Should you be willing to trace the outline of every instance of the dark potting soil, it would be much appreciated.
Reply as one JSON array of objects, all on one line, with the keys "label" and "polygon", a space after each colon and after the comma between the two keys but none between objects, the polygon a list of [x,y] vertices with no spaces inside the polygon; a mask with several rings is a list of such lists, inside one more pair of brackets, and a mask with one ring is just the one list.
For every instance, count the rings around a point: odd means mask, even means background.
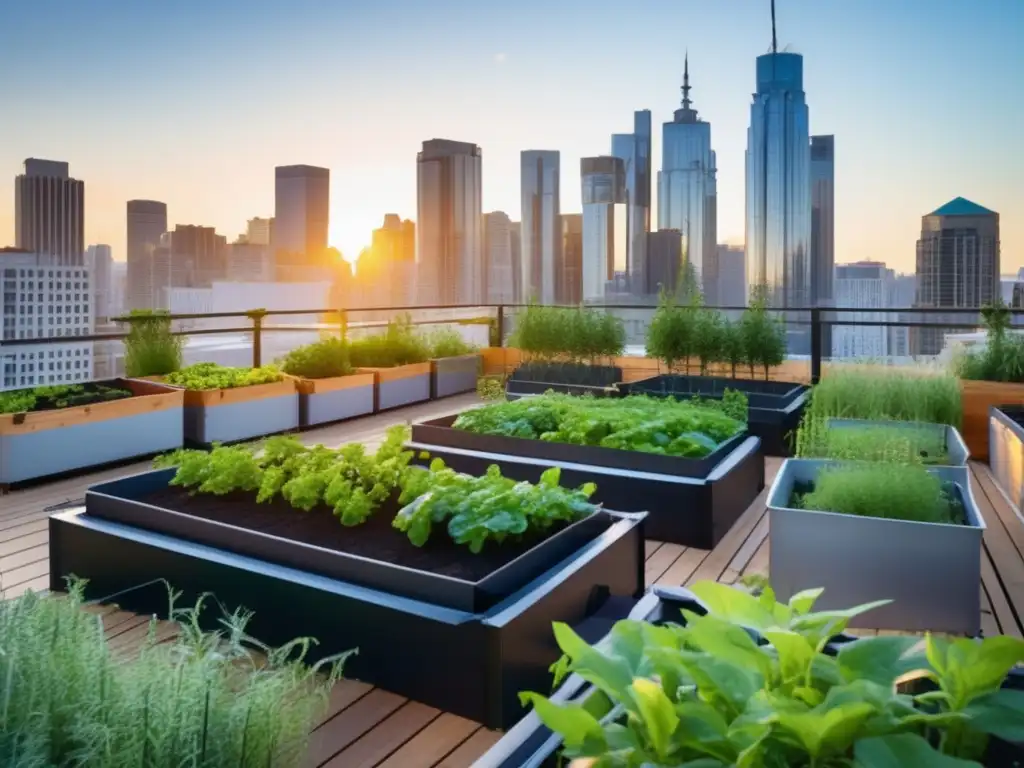
[{"label": "dark potting soil", "polygon": [[130,390],[115,386],[108,383],[92,382],[83,384],[42,386],[29,390],[35,397],[35,403],[27,412],[37,412],[55,410],[72,407],[79,407],[98,403],[129,398],[134,395]]},{"label": "dark potting soil", "polygon": [[528,534],[516,540],[506,539],[503,543],[487,542],[479,554],[470,553],[468,546],[452,542],[444,525],[436,525],[424,547],[415,547],[404,533],[391,526],[399,505],[393,502],[384,503],[361,525],[348,527],[341,524],[330,508],[322,506],[306,512],[295,508],[279,497],[272,502],[257,504],[252,493],[236,492],[222,496],[189,493],[187,489],[170,486],[143,497],[140,501],[199,518],[215,521],[321,547],[476,583],[567,526],[562,522],[545,532]]}]

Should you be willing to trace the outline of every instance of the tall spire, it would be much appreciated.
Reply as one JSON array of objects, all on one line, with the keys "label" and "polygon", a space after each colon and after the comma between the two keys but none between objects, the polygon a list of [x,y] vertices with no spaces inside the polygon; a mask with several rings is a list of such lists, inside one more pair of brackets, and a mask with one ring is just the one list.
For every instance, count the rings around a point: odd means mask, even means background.
[{"label": "tall spire", "polygon": [[772,53],[777,54],[776,20],[775,11],[775,0],[771,0],[771,10],[772,32]]},{"label": "tall spire", "polygon": [[684,74],[683,85],[681,89],[683,94],[682,104],[683,110],[689,110],[691,107],[691,101],[689,97],[689,92],[691,88],[689,84],[688,63],[688,49],[684,59]]}]

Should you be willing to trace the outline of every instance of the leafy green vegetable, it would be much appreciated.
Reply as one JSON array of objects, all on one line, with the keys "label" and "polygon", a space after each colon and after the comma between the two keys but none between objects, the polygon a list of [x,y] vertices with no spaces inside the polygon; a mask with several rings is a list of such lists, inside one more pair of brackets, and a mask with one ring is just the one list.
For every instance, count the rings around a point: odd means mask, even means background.
[{"label": "leafy green vegetable", "polygon": [[321,379],[346,376],[354,373],[356,369],[351,365],[349,346],[344,340],[334,337],[324,337],[316,342],[299,347],[289,352],[279,363],[281,370],[290,375],[308,379]]},{"label": "leafy green vegetable", "polygon": [[615,398],[574,397],[550,393],[506,403],[497,403],[464,412],[453,423],[454,428],[484,434],[490,434],[696,458],[708,455],[722,442],[743,431],[745,425],[720,411],[670,399],[635,396]]},{"label": "leafy green vegetable", "polygon": [[236,388],[277,382],[283,380],[283,374],[276,366],[270,365],[257,368],[237,368],[222,366],[215,363],[198,363],[167,375],[163,380],[169,384],[191,390],[211,390]]},{"label": "leafy green vegetable", "polygon": [[127,389],[101,384],[84,384],[40,386],[32,389],[14,390],[0,393],[0,414],[5,414],[74,407],[132,397],[133,393]]},{"label": "leafy green vegetable", "polygon": [[[815,612],[812,607],[821,589],[802,593],[783,605],[768,587],[758,597],[721,584],[703,581],[692,588],[709,609],[703,617],[684,610],[685,625],[656,626],[633,620],[619,621],[607,639],[591,647],[565,624],[554,624],[555,637],[566,658],[556,667],[584,678],[614,708],[600,720],[585,700],[561,704],[534,693],[521,693],[544,724],[564,738],[563,756],[597,758],[599,766],[727,766],[816,768],[912,766],[977,766],[991,734],[1014,740],[1024,736],[1024,694],[999,688],[1010,668],[1024,660],[1024,640],[1006,637],[946,641],[929,636],[923,653],[918,639],[898,636],[867,637],[843,644],[835,657],[822,652],[830,637],[843,631],[852,616],[879,605],[872,604],[843,611]],[[936,689],[910,693],[896,684],[909,676],[932,681]]]}]

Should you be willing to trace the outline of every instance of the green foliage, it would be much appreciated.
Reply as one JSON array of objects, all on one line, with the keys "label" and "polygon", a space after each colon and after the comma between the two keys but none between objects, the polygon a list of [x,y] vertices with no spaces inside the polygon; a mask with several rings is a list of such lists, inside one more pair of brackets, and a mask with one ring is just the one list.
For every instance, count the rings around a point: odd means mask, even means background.
[{"label": "green foliage", "polygon": [[454,357],[478,353],[478,348],[466,341],[458,330],[445,327],[432,330],[426,335],[425,339],[430,349],[430,357],[435,359],[449,357]]},{"label": "green foliage", "polygon": [[678,306],[671,295],[663,291],[660,296],[658,306],[647,329],[646,342],[646,353],[664,362],[668,370],[673,371],[677,363],[683,362],[685,370],[689,370],[689,359],[696,351],[696,316],[692,306]]},{"label": "green foliage", "polygon": [[476,477],[456,472],[446,467],[441,459],[434,459],[429,472],[409,477],[399,501],[405,505],[394,519],[393,526],[406,533],[414,545],[423,546],[427,541],[434,525],[447,523],[447,533],[457,544],[468,544],[471,552],[479,553],[488,539],[500,544],[508,537],[519,537],[529,532],[544,533],[556,525],[572,523],[595,512],[598,508],[587,501],[597,487],[591,482],[573,491],[559,486],[560,469],[554,466],[543,473],[538,484],[514,481],[502,476],[498,466],[491,465],[484,476]]},{"label": "green foliage", "polygon": [[694,458],[700,458],[713,452],[721,443],[742,431],[745,425],[719,411],[668,398],[651,398],[644,396],[613,398],[574,397],[550,392],[542,396],[489,405],[462,413],[453,424],[454,428],[479,433],[612,448]]},{"label": "green foliage", "polygon": [[345,341],[336,337],[324,337],[318,341],[292,350],[279,362],[279,366],[286,374],[307,379],[321,379],[346,376],[356,372],[350,361],[349,346]]},{"label": "green foliage", "polygon": [[880,463],[870,462],[843,464],[823,469],[819,474],[811,490],[804,493],[795,492],[794,501],[803,509],[888,519],[938,523],[963,523],[963,508],[951,489],[946,489],[941,480],[922,466],[914,464]]},{"label": "green foliage", "polygon": [[811,402],[806,412],[813,417],[908,421],[959,426],[962,415],[961,390],[957,379],[950,375],[900,371],[885,367],[867,366],[845,366],[831,369],[812,390]]},{"label": "green foliage", "polygon": [[1020,383],[1024,381],[1024,336],[1009,333],[1010,321],[1010,313],[1000,297],[995,302],[982,310],[982,319],[987,331],[986,345],[981,350],[968,352],[957,362],[957,372],[961,379]]},{"label": "green foliage", "polygon": [[477,394],[482,400],[489,401],[503,401],[505,397],[506,376],[497,374],[477,377]]},{"label": "green foliage", "polygon": [[748,362],[748,351],[745,345],[743,326],[741,322],[732,322],[727,320],[722,324],[721,335],[721,359],[730,365],[731,377],[736,378],[737,367]]},{"label": "green foliage", "polygon": [[744,313],[739,324],[739,332],[744,350],[743,357],[749,366],[752,377],[755,365],[760,364],[763,368],[766,380],[771,368],[782,364],[785,360],[786,348],[786,330],[783,322],[769,314],[768,305],[763,292],[755,292],[749,307]]},{"label": "green foliage", "polygon": [[860,426],[834,426],[826,419],[814,416],[806,416],[802,422],[797,434],[796,455],[801,458],[822,458],[840,460],[876,461],[903,464],[919,464],[942,465],[948,461],[945,439],[945,427],[931,424],[887,426],[883,424],[867,424]]},{"label": "green foliage", "polygon": [[569,308],[544,306],[533,302],[517,314],[514,330],[509,341],[510,346],[520,349],[526,359],[544,362],[563,361],[596,363],[602,360],[621,355],[625,347],[625,330],[622,319],[604,310],[581,307]]},{"label": "green foliage", "polygon": [[415,331],[408,314],[389,322],[383,333],[363,337],[350,342],[350,358],[352,365],[358,368],[386,368],[425,362],[431,358],[432,351],[426,339]]},{"label": "green foliage", "polygon": [[[237,613],[223,618],[224,630],[204,634],[197,623],[203,600],[190,610],[176,609],[171,602],[172,618],[181,623],[181,636],[172,642],[159,642],[154,620],[138,654],[129,657],[105,639],[101,616],[85,610],[80,585],[73,585],[68,596],[43,596],[30,593],[0,603],[0,677],[4,682],[0,740],[0,765],[21,768],[136,768],[140,766],[192,766],[196,768],[267,768],[296,768],[304,764],[309,733],[325,709],[330,688],[340,674],[341,656],[329,659],[312,668],[302,663],[313,640],[298,639],[279,649],[266,648],[245,634],[248,615]],[[259,648],[263,659],[252,657],[249,648]]]},{"label": "green foliage", "polygon": [[174,335],[172,331],[172,323],[168,312],[161,310],[132,310],[129,315],[130,330],[124,341],[126,375],[130,377],[139,377],[165,375],[180,370],[183,359],[184,337]]},{"label": "green foliage", "polygon": [[283,373],[275,366],[269,365],[258,368],[240,368],[228,367],[209,362],[198,363],[167,375],[164,379],[165,383],[191,390],[211,390],[236,388],[277,382],[283,380]]},{"label": "green foliage", "polygon": [[[700,582],[692,589],[710,610],[704,617],[685,612],[685,625],[658,626],[634,620],[618,621],[607,640],[591,647],[566,624],[554,624],[555,637],[566,658],[555,667],[561,673],[575,673],[593,686],[596,693],[584,701],[556,702],[533,692],[521,694],[545,725],[564,738],[563,756],[596,758],[599,766],[658,766],[800,768],[882,768],[886,766],[979,766],[990,734],[1014,741],[1024,738],[1024,693],[999,688],[1013,664],[1024,661],[1024,641],[1007,637],[945,641],[928,635],[923,653],[916,638],[896,636],[867,637],[843,644],[835,657],[822,652],[828,638],[844,630],[851,618],[884,602],[841,611],[812,611],[821,589],[801,592],[786,603],[778,602],[769,587],[757,597],[715,582]],[[897,686],[897,680],[908,673],[930,680],[938,689],[914,695]],[[613,706],[607,716],[589,703],[600,695]]]},{"label": "green foliage", "polygon": [[705,399],[696,394],[690,399],[690,403],[696,406],[715,409],[720,411],[731,418],[747,424],[749,418],[748,397],[742,391],[726,388],[720,400],[709,398]]},{"label": "green foliage", "polygon": [[15,390],[0,393],[0,414],[18,413],[52,409],[76,407],[132,397],[133,393],[128,389],[93,383],[85,385],[74,384],[70,385],[56,385],[42,386],[31,389]]}]

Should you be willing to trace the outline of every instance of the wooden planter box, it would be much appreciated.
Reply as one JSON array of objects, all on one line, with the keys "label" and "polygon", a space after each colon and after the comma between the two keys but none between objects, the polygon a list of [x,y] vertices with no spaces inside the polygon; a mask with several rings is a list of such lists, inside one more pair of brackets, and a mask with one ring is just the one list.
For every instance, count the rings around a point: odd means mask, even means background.
[{"label": "wooden planter box", "polygon": [[[560,656],[550,628],[553,620],[578,624],[614,597],[638,598],[643,592],[644,566],[643,516],[601,511],[566,528],[476,582],[308,543],[254,527],[228,524],[145,502],[151,493],[166,489],[174,470],[161,470],[95,486],[87,492],[86,506],[50,518],[50,583],[58,589],[70,573],[87,579],[88,599],[118,594],[117,603],[128,610],[166,615],[166,589],[132,590],[139,585],[165,579],[190,602],[210,590],[229,612],[241,607],[255,611],[247,632],[263,642],[277,646],[297,636],[318,638],[313,659],[355,648],[360,651],[346,666],[346,674],[434,707],[502,729],[511,725],[524,713],[517,694],[524,689],[550,689],[550,665]],[[214,625],[220,614],[203,617]]]},{"label": "wooden planter box", "polygon": [[963,416],[961,432],[972,456],[979,461],[987,461],[989,457],[989,413],[992,406],[1013,405],[1024,405],[1024,384],[965,380],[961,380]]},{"label": "wooden planter box", "polygon": [[844,608],[885,598],[894,602],[855,618],[852,626],[880,629],[947,632],[974,636],[980,631],[980,593],[982,536],[986,526],[971,493],[968,467],[931,467],[928,472],[957,485],[967,515],[968,525],[929,523],[867,517],[793,508],[790,501],[796,483],[813,483],[823,469],[844,463],[817,459],[787,459],[780,470],[768,496],[770,552],[769,579],[780,600],[787,600],[801,590],[822,587],[825,591],[815,607],[820,611]]},{"label": "wooden planter box", "polygon": [[431,399],[436,399],[476,390],[476,385],[482,358],[480,354],[470,354],[460,356],[434,359],[430,361],[431,367]]},{"label": "wooden planter box", "polygon": [[613,509],[649,513],[644,530],[653,539],[708,549],[716,545],[764,488],[764,461],[759,439],[741,434],[723,443],[716,451],[700,460],[638,452],[472,433],[450,427],[458,416],[449,416],[413,425],[409,448],[441,458],[453,469],[470,474],[482,474],[491,463],[499,466],[504,476],[537,483],[542,472],[553,465],[561,468],[562,484],[571,487],[593,481],[598,485],[593,501]]},{"label": "wooden planter box", "polygon": [[316,379],[296,378],[296,385],[299,395],[299,426],[304,428],[374,413],[375,384],[376,378],[372,372],[364,372],[345,376]]},{"label": "wooden planter box", "polygon": [[110,383],[132,390],[134,397],[56,410],[0,415],[0,484],[7,485],[60,473],[87,468],[177,449],[183,445],[183,394],[181,390],[158,383],[134,379],[117,379]]},{"label": "wooden planter box", "polygon": [[387,368],[360,368],[360,372],[374,373],[377,377],[375,411],[385,410],[429,400],[431,396],[431,375],[432,365],[430,361]]},{"label": "wooden planter box", "polygon": [[1019,513],[1024,512],[1024,429],[1021,425],[1024,420],[1024,406],[1003,406],[990,408],[989,427],[989,461],[992,473],[997,484],[1007,498],[1012,507]]},{"label": "wooden planter box", "polygon": [[184,390],[184,423],[185,439],[199,445],[238,442],[297,429],[299,425],[299,396],[294,377],[286,377],[283,381],[245,387],[211,390]]}]

